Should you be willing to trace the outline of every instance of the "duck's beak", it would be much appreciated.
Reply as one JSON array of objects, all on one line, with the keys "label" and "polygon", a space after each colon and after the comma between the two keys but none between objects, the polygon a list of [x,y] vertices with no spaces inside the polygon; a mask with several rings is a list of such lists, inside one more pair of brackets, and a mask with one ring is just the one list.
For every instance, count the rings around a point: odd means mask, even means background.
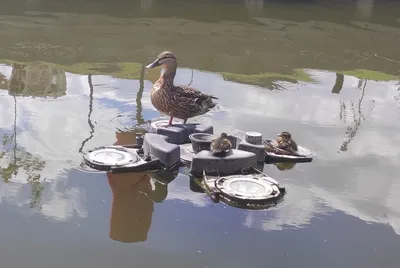
[{"label": "duck's beak", "polygon": [[151,63],[145,67],[147,68],[145,69],[149,69],[159,66],[159,62],[157,58],[156,60]]}]

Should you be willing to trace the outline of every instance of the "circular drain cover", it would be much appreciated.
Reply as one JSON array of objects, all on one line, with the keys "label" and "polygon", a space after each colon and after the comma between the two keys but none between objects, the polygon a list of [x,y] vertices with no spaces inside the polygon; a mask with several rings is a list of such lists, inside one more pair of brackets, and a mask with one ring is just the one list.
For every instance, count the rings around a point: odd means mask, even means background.
[{"label": "circular drain cover", "polygon": [[84,154],[84,159],[87,164],[94,168],[99,169],[107,168],[114,166],[121,166],[136,162],[139,160],[137,155],[131,152],[124,148],[100,147],[102,148],[97,148]]},{"label": "circular drain cover", "polygon": [[267,180],[261,178],[253,177],[232,177],[226,178],[224,177],[216,181],[215,185],[223,194],[240,199],[257,201],[266,200],[274,197],[276,193],[279,193],[279,188]]}]

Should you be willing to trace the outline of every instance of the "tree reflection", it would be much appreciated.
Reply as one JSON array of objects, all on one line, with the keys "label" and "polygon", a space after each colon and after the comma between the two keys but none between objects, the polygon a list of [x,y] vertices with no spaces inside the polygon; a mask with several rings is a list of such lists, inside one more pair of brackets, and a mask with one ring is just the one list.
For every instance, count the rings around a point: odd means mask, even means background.
[{"label": "tree reflection", "polygon": [[140,5],[142,10],[143,9],[144,11],[148,11],[153,5],[153,0],[140,0]]},{"label": "tree reflection", "polygon": [[336,78],[335,83],[333,87],[331,92],[335,94],[339,94],[343,87],[344,79],[344,75],[340,73],[336,73]]},{"label": "tree reflection", "polygon": [[140,85],[139,89],[137,93],[136,100],[136,120],[138,125],[140,125],[144,123],[143,115],[142,112],[143,112],[142,103],[141,101],[143,93],[144,88],[144,84],[145,66],[143,65],[141,66],[140,81]]},{"label": "tree reflection", "polygon": [[80,146],[79,152],[81,153],[83,150],[84,146],[89,140],[93,138],[94,134],[94,126],[91,120],[91,116],[93,109],[93,97],[94,89],[92,81],[92,76],[90,73],[88,76],[89,94],[89,109],[87,119],[88,117],[87,121],[90,129],[90,132],[89,137],[82,141],[81,148]]},{"label": "tree reflection", "polygon": [[4,74],[0,73],[0,89],[2,89],[7,90],[8,82],[8,80]]},{"label": "tree reflection", "polygon": [[370,19],[372,16],[375,0],[357,0],[356,3],[356,14],[359,18],[366,19]]},{"label": "tree reflection", "polygon": [[[353,125],[347,127],[346,134],[347,137],[343,142],[341,146],[340,151],[346,151],[348,150],[348,146],[352,140],[356,137],[359,128],[361,124],[365,119],[365,117],[362,111],[362,103],[364,98],[366,86],[368,81],[369,80],[365,79],[359,81],[358,87],[361,91],[360,97],[358,102],[357,105],[357,111],[356,109],[353,101],[349,102],[351,103],[351,109],[353,116]],[[341,110],[340,114],[341,118],[346,118],[346,107],[342,101],[341,104]],[[369,113],[372,113],[373,107],[374,102],[373,101],[371,107],[370,105]]]},{"label": "tree reflection", "polygon": [[255,15],[260,13],[261,10],[262,12],[264,5],[264,0],[245,0],[244,4],[248,11],[251,15]]},{"label": "tree reflection", "polygon": [[51,65],[43,63],[26,63],[28,64],[13,63],[11,76],[9,82],[8,88],[11,95],[21,96],[42,97],[53,97],[55,98],[66,95],[66,89],[67,85],[65,72],[54,68]]},{"label": "tree reflection", "polygon": [[52,65],[44,63],[12,63],[11,77],[7,80],[2,73],[0,77],[0,85],[4,88],[8,90],[9,94],[13,96],[14,102],[14,121],[12,133],[5,133],[2,138],[2,151],[0,155],[0,175],[6,184],[13,179],[21,181],[25,177],[31,188],[31,197],[30,206],[33,207],[41,208],[41,196],[44,188],[41,182],[45,180],[41,178],[41,174],[45,166],[45,161],[19,147],[17,143],[17,96],[42,97],[52,97],[56,98],[66,94],[67,81],[65,72],[54,68]]},{"label": "tree reflection", "polygon": [[31,208],[38,207],[40,210],[41,206],[41,196],[44,189],[43,185],[41,183],[41,173],[46,163],[30,153],[18,148],[17,139],[17,128],[16,124],[17,116],[17,99],[15,95],[13,96],[14,102],[14,121],[12,135],[4,134],[2,138],[2,151],[0,155],[0,175],[5,183],[8,183],[11,179],[25,176],[27,177],[27,181],[31,186],[31,199],[30,204]]},{"label": "tree reflection", "polygon": [[398,86],[399,86],[397,89],[398,93],[398,95],[394,96],[394,99],[397,101],[399,101],[400,99],[400,81],[397,81],[399,82],[395,85]]}]

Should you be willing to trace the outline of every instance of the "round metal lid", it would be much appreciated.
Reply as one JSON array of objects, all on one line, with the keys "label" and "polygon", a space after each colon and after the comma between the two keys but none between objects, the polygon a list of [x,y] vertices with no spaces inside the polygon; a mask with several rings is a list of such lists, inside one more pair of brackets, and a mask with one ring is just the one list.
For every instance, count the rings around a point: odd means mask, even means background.
[{"label": "round metal lid", "polygon": [[278,188],[269,182],[269,181],[258,178],[246,177],[230,177],[229,179],[225,178],[222,178],[216,181],[216,186],[219,190],[225,194],[245,199],[251,199],[256,200],[269,199],[273,194],[277,192]]},{"label": "round metal lid", "polygon": [[136,162],[139,160],[137,155],[126,150],[122,148],[114,148],[105,147],[101,148],[95,149],[85,154],[85,159],[89,162],[94,165],[111,166],[120,166],[132,163],[132,162]]},{"label": "round metal lid", "polygon": [[246,132],[246,134],[245,138],[246,142],[250,143],[251,144],[258,145],[262,143],[262,134],[258,132]]}]

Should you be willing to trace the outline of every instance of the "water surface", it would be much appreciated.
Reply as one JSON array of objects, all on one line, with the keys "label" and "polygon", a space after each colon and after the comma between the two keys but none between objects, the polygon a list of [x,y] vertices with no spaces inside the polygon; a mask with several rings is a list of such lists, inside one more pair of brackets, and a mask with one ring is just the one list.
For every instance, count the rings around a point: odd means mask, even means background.
[{"label": "water surface", "polygon": [[[400,5],[392,1],[358,1],[349,3],[324,1],[174,1],[74,1],[37,1],[10,1],[1,9],[0,74],[0,133],[2,137],[0,160],[0,188],[2,220],[0,258],[4,267],[172,267],[262,267],[278,265],[286,267],[397,267],[400,260],[400,184],[397,180],[400,161],[400,83],[399,79],[400,45]],[[283,203],[266,211],[249,211],[211,202],[206,195],[191,188],[185,168],[163,180],[174,178],[168,186],[156,181],[154,174],[109,175],[81,169],[82,152],[96,146],[135,142],[135,125],[160,116],[151,104],[149,92],[160,70],[145,71],[142,67],[167,48],[178,56],[179,67],[175,84],[187,84],[219,97],[219,109],[190,121],[214,125],[216,133],[243,130],[260,131],[265,138],[275,137],[278,132],[288,129],[300,144],[315,151],[317,158],[311,163],[290,166],[266,165],[263,171],[278,180],[288,191]]]}]

